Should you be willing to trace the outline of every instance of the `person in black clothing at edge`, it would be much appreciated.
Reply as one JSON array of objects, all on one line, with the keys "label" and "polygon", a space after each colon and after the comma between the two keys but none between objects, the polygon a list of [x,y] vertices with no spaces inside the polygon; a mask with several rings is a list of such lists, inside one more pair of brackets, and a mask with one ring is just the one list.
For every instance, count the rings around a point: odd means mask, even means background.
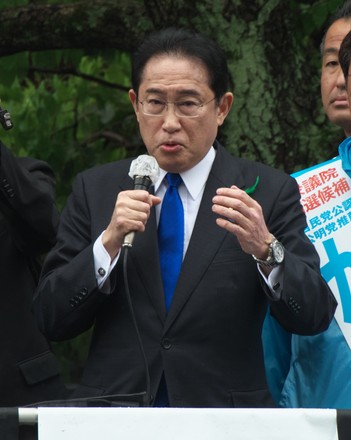
[{"label": "person in black clothing at edge", "polygon": [[[47,163],[33,158],[17,157],[0,141],[0,246],[1,252],[0,277],[1,281],[0,334],[1,355],[0,360],[0,407],[16,407],[29,405],[38,402],[58,399],[66,397],[66,388],[61,378],[59,362],[51,350],[48,341],[38,328],[32,309],[33,296],[39,279],[41,257],[55,244],[59,215],[55,202],[55,184],[53,172]],[[1,123],[5,129],[13,128],[9,112],[0,108]]]}]

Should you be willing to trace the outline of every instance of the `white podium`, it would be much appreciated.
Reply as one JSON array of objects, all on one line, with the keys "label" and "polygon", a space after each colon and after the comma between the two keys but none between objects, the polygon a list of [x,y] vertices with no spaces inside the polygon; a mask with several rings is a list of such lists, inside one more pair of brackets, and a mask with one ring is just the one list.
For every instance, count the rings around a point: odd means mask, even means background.
[{"label": "white podium", "polygon": [[130,408],[60,408],[46,407],[37,409],[37,414],[27,413],[24,409],[20,415],[23,419],[27,417],[35,418],[38,425],[38,440],[144,440],[323,440],[338,440],[336,417],[336,410],[306,409],[228,409]]}]

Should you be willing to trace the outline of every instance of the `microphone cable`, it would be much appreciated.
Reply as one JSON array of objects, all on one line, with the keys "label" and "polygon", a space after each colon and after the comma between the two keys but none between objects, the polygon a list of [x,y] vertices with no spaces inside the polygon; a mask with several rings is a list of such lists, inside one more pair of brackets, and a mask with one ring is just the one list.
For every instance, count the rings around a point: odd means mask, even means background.
[{"label": "microphone cable", "polygon": [[128,246],[124,246],[123,265],[123,272],[125,287],[126,295],[131,316],[132,320],[135,330],[139,347],[142,355],[145,370],[146,388],[146,393],[145,397],[146,401],[146,406],[151,406],[151,383],[149,369],[147,360],[139,329],[136,318],[135,314],[132,300],[130,292],[128,278],[127,270],[128,250],[131,248]]}]

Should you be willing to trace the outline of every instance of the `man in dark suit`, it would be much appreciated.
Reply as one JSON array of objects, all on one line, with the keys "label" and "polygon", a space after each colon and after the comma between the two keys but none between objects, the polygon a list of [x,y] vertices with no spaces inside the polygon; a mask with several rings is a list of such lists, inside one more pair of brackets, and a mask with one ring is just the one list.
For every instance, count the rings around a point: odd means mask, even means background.
[{"label": "man in dark suit", "polygon": [[[91,347],[81,382],[74,396],[91,396],[135,393],[145,390],[145,368],[130,310],[127,292],[129,288],[151,381],[151,395],[148,404],[187,407],[266,407],[274,406],[265,381],[260,329],[269,303],[273,314],[287,330],[304,334],[314,334],[328,327],[336,306],[334,297],[320,275],[318,255],[304,233],[306,222],[299,200],[299,192],[295,180],[284,173],[261,164],[233,157],[216,141],[217,132],[230,110],[234,96],[229,91],[230,77],[224,55],[218,46],[208,38],[185,30],[167,29],[149,37],[134,54],[132,65],[132,89],[129,94],[148,153],[156,159],[160,167],[160,174],[151,192],[133,188],[133,181],[128,175],[131,159],[94,168],[77,176],[60,224],[57,244],[46,260],[35,303],[40,328],[50,339],[59,340],[74,337],[94,325]],[[162,216],[162,205],[168,192],[166,173],[181,174],[179,193],[184,211],[183,262],[170,306],[166,307],[160,264],[158,229]],[[132,231],[136,232],[132,248],[126,253],[123,247],[124,236]]]},{"label": "man in dark suit", "polygon": [[0,338],[1,355],[0,366],[0,406],[4,407],[25,405],[40,401],[62,398],[65,390],[59,375],[59,365],[46,340],[39,330],[32,311],[33,296],[39,277],[39,257],[54,245],[59,216],[55,203],[54,180],[52,171],[45,162],[29,158],[17,158],[0,142],[0,242],[1,254],[0,275],[1,283]]}]

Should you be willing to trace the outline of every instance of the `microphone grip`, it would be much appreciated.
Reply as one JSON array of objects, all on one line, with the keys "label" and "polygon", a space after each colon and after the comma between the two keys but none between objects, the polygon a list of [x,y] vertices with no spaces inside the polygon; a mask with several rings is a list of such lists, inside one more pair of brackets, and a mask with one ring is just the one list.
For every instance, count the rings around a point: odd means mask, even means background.
[{"label": "microphone grip", "polygon": [[134,190],[144,190],[148,191],[152,183],[152,182],[149,176],[142,176],[136,175],[138,176],[134,176]]},{"label": "microphone grip", "polygon": [[[144,190],[148,191],[152,183],[152,182],[149,176],[136,175],[135,177],[134,175],[134,190]],[[122,247],[132,247],[135,235],[135,231],[131,231],[125,235]]]},{"label": "microphone grip", "polygon": [[123,247],[132,247],[135,235],[135,233],[133,230],[125,235],[124,240],[122,246]]}]

